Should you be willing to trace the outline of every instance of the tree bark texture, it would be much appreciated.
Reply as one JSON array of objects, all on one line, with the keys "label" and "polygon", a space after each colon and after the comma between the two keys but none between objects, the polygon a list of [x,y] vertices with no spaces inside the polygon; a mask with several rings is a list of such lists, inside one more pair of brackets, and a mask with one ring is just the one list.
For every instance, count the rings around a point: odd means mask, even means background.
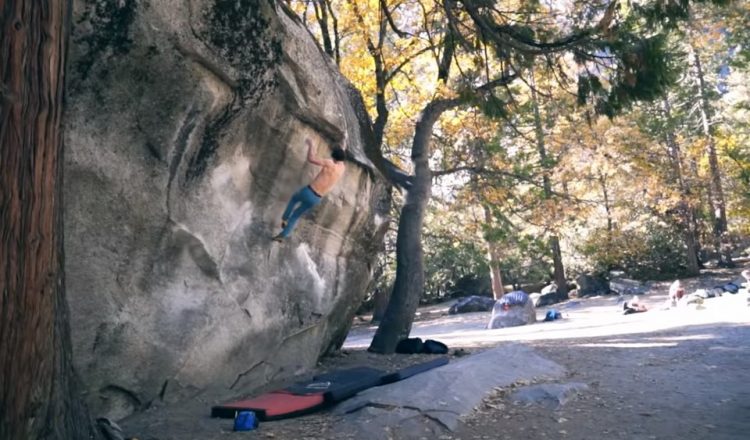
[{"label": "tree bark texture", "polygon": [[432,173],[429,164],[431,136],[434,125],[441,114],[448,109],[459,105],[460,100],[437,100],[430,103],[425,107],[415,128],[411,158],[414,165],[413,183],[408,191],[400,215],[396,248],[397,265],[395,282],[385,314],[369,347],[369,351],[380,353],[393,353],[398,342],[409,335],[417,307],[424,290],[424,265],[421,241],[421,233],[426,207],[431,195]]},{"label": "tree bark texture", "polygon": [[0,0],[0,290],[2,297],[0,304],[0,439],[7,440],[49,439],[95,439],[96,432],[76,392],[71,359],[72,350],[64,290],[62,242],[62,145],[61,126],[66,48],[70,21],[70,2],[66,0]]}]

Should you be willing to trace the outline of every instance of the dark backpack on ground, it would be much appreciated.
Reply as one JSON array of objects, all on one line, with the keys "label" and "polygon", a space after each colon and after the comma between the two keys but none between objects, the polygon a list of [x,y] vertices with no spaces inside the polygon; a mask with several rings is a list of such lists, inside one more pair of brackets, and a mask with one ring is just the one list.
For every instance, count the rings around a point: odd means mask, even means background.
[{"label": "dark backpack on ground", "polygon": [[428,339],[423,343],[422,353],[429,354],[448,354],[448,347],[444,343],[434,340]]},{"label": "dark backpack on ground", "polygon": [[423,342],[420,338],[407,338],[402,340],[397,344],[396,353],[405,354],[416,354],[420,353],[429,354],[444,354],[448,353],[448,347],[441,342],[429,339]]},{"label": "dark backpack on ground", "polygon": [[410,354],[421,353],[424,345],[420,338],[407,338],[398,342],[396,349],[396,353],[405,354]]}]

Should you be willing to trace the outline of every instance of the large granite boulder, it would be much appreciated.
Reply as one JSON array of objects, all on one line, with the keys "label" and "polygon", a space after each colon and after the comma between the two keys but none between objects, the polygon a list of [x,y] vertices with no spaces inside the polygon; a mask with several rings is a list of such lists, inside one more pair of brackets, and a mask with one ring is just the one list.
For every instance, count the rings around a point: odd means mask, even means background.
[{"label": "large granite boulder", "polygon": [[[117,419],[156,403],[174,401],[211,389],[224,388],[242,392],[310,368],[322,354],[340,346],[367,287],[385,228],[389,196],[364,155],[357,120],[349,99],[349,86],[307,32],[280,3],[263,0],[75,0],[66,104],[65,215],[66,286],[70,305],[75,364],[83,379],[88,401],[98,414]],[[269,238],[279,231],[280,216],[290,196],[318,171],[306,161],[305,137],[313,140],[321,157],[347,132],[352,159],[341,182],[299,226],[289,241],[278,245]]]},{"label": "large granite boulder", "polygon": [[528,294],[522,291],[514,291],[505,295],[495,302],[492,311],[492,315],[487,327],[489,329],[494,329],[526,325],[536,322],[536,310],[533,301]]},{"label": "large granite boulder", "polygon": [[472,295],[473,296],[464,297],[457,300],[449,309],[449,313],[450,315],[466,313],[491,311],[496,301],[492,298],[488,297]]},{"label": "large granite boulder", "polygon": [[610,285],[608,280],[604,277],[585,274],[581,274],[576,279],[576,283],[578,286],[578,296],[583,297],[606,295],[610,293]]},{"label": "large granite boulder", "polygon": [[611,279],[609,283],[611,291],[619,295],[644,295],[649,289],[648,284],[635,280],[620,277]]}]

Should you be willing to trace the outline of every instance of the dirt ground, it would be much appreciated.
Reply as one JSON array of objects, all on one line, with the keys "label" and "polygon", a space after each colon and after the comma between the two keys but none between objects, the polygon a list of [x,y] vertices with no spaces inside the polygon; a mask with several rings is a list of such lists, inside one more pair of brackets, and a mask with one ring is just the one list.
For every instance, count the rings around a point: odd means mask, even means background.
[{"label": "dirt ground", "polygon": [[[706,300],[703,307],[690,306],[683,309],[660,310],[665,302],[668,282],[653,285],[649,294],[640,298],[649,306],[649,312],[625,316],[621,314],[621,301],[630,298],[607,297],[577,300],[568,304],[552,306],[563,311],[563,322],[535,324],[516,334],[511,328],[498,331],[477,330],[490,314],[473,314],[459,325],[435,312],[436,306],[424,313],[432,319],[419,322],[422,332],[448,329],[442,340],[454,334],[477,335],[492,332],[499,339],[451,340],[451,356],[471,354],[510,340],[519,340],[532,347],[541,355],[565,367],[569,374],[558,383],[581,382],[590,387],[557,409],[513,404],[510,399],[513,388],[489,390],[487,398],[467,417],[456,431],[440,436],[439,440],[500,439],[750,439],[750,310],[747,293]],[[296,440],[340,438],[342,420],[328,411],[289,420],[263,423],[258,430],[245,433],[231,433],[231,421],[206,420],[220,435],[211,438],[268,438]],[[357,347],[357,340],[365,340],[372,328],[362,325],[353,332],[353,347],[321,361],[318,371],[364,365],[391,370],[425,360],[429,355],[375,355]],[[150,432],[144,424],[126,424],[127,432],[141,440],[192,439],[208,438],[197,434]],[[686,282],[689,291],[734,279],[741,269],[710,272]],[[540,309],[537,316],[544,316],[545,309]],[[470,330],[460,331],[461,325]]]},{"label": "dirt ground", "polygon": [[626,337],[581,339],[573,341],[540,341],[531,343],[542,355],[566,367],[569,373],[567,381],[588,383],[589,389],[556,411],[536,406],[517,406],[509,402],[507,389],[494,392],[456,434],[455,438],[470,439],[529,439],[552,438],[591,439],[750,439],[750,326],[714,324],[655,333],[637,334]]}]

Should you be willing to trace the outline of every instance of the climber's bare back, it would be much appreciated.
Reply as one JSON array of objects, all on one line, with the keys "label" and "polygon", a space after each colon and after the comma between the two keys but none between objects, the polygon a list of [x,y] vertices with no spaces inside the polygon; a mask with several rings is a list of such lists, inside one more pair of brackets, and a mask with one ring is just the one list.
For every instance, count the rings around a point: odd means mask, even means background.
[{"label": "climber's bare back", "polygon": [[333,160],[328,159],[321,161],[324,163],[321,170],[309,186],[320,196],[323,196],[327,194],[341,177],[343,175],[345,168],[344,162],[337,162]]}]

